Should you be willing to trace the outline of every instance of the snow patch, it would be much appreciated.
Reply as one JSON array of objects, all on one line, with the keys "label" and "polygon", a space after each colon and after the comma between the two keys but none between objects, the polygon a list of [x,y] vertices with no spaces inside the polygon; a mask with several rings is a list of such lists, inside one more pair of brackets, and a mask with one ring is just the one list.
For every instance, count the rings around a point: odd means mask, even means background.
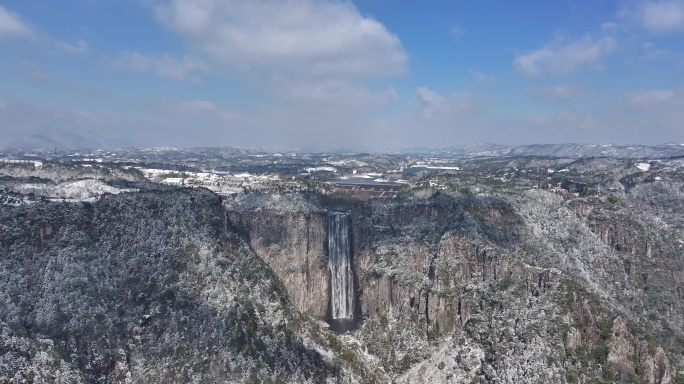
[{"label": "snow patch", "polygon": [[635,165],[639,170],[644,171],[648,171],[650,168],[650,164],[648,163],[636,163]]},{"label": "snow patch", "polygon": [[137,191],[137,189],[122,189],[110,186],[99,180],[89,179],[62,183],[56,185],[50,184],[24,184],[16,187],[17,191],[24,194],[33,193],[39,196],[43,196],[54,199],[77,200],[79,201],[91,199],[106,194],[117,194],[123,192],[130,192]]},{"label": "snow patch", "polygon": [[319,166],[321,167],[317,167],[305,168],[305,171],[309,173],[314,172],[320,171],[337,172],[337,169],[333,167],[323,166]]}]

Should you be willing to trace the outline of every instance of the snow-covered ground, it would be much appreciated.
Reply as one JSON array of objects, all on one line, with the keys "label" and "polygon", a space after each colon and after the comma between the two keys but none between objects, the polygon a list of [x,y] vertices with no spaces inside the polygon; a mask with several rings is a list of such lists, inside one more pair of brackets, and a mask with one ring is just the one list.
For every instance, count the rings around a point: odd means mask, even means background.
[{"label": "snow-covered ground", "polygon": [[411,166],[410,168],[420,168],[434,170],[460,170],[460,168],[455,166],[438,166],[428,165],[424,163],[426,162],[419,162],[416,164]]},{"label": "snow-covered ground", "polygon": [[314,172],[326,171],[329,172],[337,172],[337,169],[333,167],[325,166],[318,166],[320,167],[315,167],[305,168],[305,171],[309,173]]},{"label": "snow-covered ground", "polygon": [[14,206],[18,206],[24,204],[30,204],[34,202],[34,201],[27,197],[23,196],[14,196],[0,195],[0,205]]},{"label": "snow-covered ground", "polygon": [[361,167],[369,165],[365,162],[354,159],[346,159],[342,160],[332,161],[326,159],[325,161],[330,164],[335,166],[352,167]]},{"label": "snow-covered ground", "polygon": [[56,199],[85,200],[101,196],[105,194],[116,194],[124,192],[138,191],[135,189],[122,189],[111,186],[99,180],[89,179],[76,181],[53,184],[28,184],[30,183],[16,185],[13,189],[18,192],[24,194],[32,193],[36,195]]},{"label": "snow-covered ground", "polygon": [[639,170],[644,171],[648,171],[650,168],[650,164],[648,163],[636,163],[635,165]]}]

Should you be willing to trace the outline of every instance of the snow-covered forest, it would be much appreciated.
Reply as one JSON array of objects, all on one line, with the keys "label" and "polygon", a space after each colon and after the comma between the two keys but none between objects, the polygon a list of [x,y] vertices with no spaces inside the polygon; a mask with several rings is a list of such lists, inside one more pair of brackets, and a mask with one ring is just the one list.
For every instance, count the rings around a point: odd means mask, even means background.
[{"label": "snow-covered forest", "polygon": [[[415,175],[397,197],[369,200],[310,184],[303,190],[246,190],[234,196],[220,196],[204,188],[181,188],[152,182],[136,169],[103,164],[92,165],[9,163],[0,168],[0,382],[115,383],[168,382],[489,382],[530,383],[619,382],[678,383],[684,381],[684,222],[681,217],[684,188],[680,160],[651,161],[604,158],[490,158],[464,161],[460,168]],[[345,291],[353,313],[346,314],[350,324],[341,330],[331,316],[329,214],[340,211],[349,219],[345,255],[350,273]]]}]

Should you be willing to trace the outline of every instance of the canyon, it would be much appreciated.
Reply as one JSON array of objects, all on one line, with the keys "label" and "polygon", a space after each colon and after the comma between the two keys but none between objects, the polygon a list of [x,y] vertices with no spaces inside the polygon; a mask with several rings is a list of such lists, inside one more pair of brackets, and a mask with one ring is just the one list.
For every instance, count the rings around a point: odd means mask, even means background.
[{"label": "canyon", "polygon": [[[256,252],[280,278],[297,308],[319,320],[332,322],[335,277],[328,272],[327,263],[331,250],[326,248],[331,229],[328,213],[345,208],[350,211],[355,311],[360,327],[352,331],[396,378],[407,378],[421,370],[442,372],[444,353],[439,350],[456,339],[478,348],[456,354],[442,380],[459,382],[470,376],[457,373],[466,371],[489,380],[506,378],[513,382],[564,382],[579,378],[608,381],[663,383],[674,382],[677,362],[682,345],[682,261],[675,247],[631,212],[600,201],[567,201],[546,192],[538,191],[510,197],[436,195],[429,199],[359,203],[325,200],[315,195],[298,202],[279,196],[278,206],[294,208],[269,210],[271,196],[263,196],[263,205],[251,198],[228,215]],[[532,365],[538,369],[521,371],[519,367]],[[481,361],[477,368],[471,367],[473,359]],[[644,297],[658,291],[659,298]],[[615,340],[621,332],[630,336]],[[643,354],[645,344],[652,346]]]},{"label": "canyon", "polygon": [[[459,171],[457,175],[418,176],[414,185],[389,198],[366,199],[318,185],[313,188],[253,190],[225,197],[203,188],[179,188],[147,182],[136,170],[95,168],[91,179],[82,177],[87,170],[53,163],[33,171],[31,166],[7,164],[0,210],[0,382],[69,383],[223,382],[382,383],[684,383],[684,207],[684,181],[654,165],[651,170],[633,174],[629,160],[625,168],[616,167],[617,160],[580,160],[584,179],[565,183],[582,193],[560,193],[567,189],[501,188],[499,181],[471,186],[435,187],[420,180],[479,179],[478,171]],[[619,171],[600,187],[584,187],[587,177],[603,178],[609,168]],[[53,171],[63,175],[54,182],[44,181]]]}]

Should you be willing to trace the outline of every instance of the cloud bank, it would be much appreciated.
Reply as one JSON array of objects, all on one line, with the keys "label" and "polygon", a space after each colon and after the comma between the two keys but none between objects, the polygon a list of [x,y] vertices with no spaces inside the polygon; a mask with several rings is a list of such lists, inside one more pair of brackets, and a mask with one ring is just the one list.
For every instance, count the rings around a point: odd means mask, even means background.
[{"label": "cloud bank", "polygon": [[617,48],[617,40],[611,36],[596,37],[591,35],[587,35],[579,40],[567,40],[559,38],[552,41],[539,48],[517,56],[514,60],[514,67],[518,73],[528,76],[561,75],[565,75],[583,68],[598,68],[602,59],[614,52]]},{"label": "cloud bank", "polygon": [[676,32],[684,30],[684,1],[680,0],[662,0],[660,1],[641,1],[628,5],[622,12],[622,16],[626,17],[634,21],[648,32],[659,34]]},{"label": "cloud bank", "polygon": [[19,15],[8,10],[1,5],[0,6],[0,38],[5,37],[16,37],[27,36],[31,34],[31,30],[22,20]]},{"label": "cloud bank", "polygon": [[155,15],[162,23],[182,37],[188,47],[203,52],[223,64],[240,69],[258,68],[306,74],[361,77],[398,74],[406,71],[407,57],[398,37],[391,33],[378,21],[364,16],[350,3],[319,0],[278,1],[256,0],[175,0],[155,6]]}]

